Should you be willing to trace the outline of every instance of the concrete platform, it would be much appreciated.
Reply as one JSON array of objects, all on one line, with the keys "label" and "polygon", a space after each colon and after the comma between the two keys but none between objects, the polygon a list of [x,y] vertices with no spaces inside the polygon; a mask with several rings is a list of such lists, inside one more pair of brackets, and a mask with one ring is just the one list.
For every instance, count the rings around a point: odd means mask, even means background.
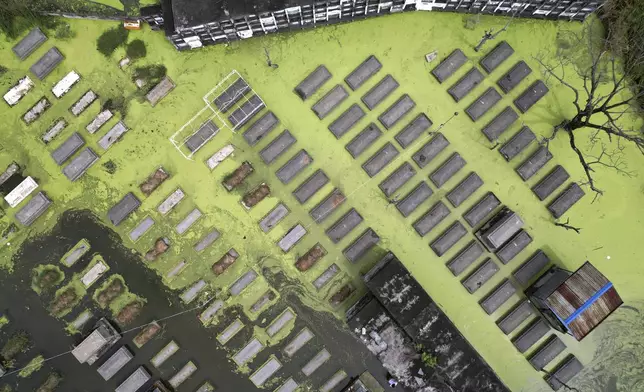
[{"label": "concrete platform", "polygon": [[473,194],[483,185],[483,180],[474,172],[469,173],[457,186],[447,193],[446,197],[454,207],[458,207],[464,202]]},{"label": "concrete platform", "polygon": [[191,361],[187,363],[168,380],[168,384],[170,384],[173,388],[177,388],[197,371],[197,366]]},{"label": "concrete platform", "polygon": [[185,145],[191,153],[195,153],[196,152],[219,132],[219,129],[212,120],[208,120],[191,136],[186,140]]},{"label": "concrete platform", "polygon": [[259,113],[265,106],[264,102],[256,95],[253,95],[237,109],[231,113],[228,117],[228,119],[234,129],[240,128],[253,119],[257,113]]},{"label": "concrete platform", "polygon": [[331,358],[330,354],[327,350],[323,348],[320,352],[317,353],[314,357],[310,359],[302,369],[305,376],[309,377],[318,369]]},{"label": "concrete platform", "polygon": [[369,176],[370,177],[374,177],[398,156],[399,152],[398,151],[391,142],[388,142],[365,162],[362,167]]},{"label": "concrete platform", "polygon": [[362,216],[353,208],[350,210],[340,218],[329,228],[326,231],[327,236],[331,239],[332,242],[337,244],[341,241],[354,229],[364,220]]},{"label": "concrete platform", "polygon": [[316,172],[309,177],[300,185],[295,190],[293,194],[300,204],[303,204],[307,201],[329,182],[328,176],[319,168]]},{"label": "concrete platform", "polygon": [[319,119],[323,119],[327,116],[337,107],[348,98],[349,95],[345,88],[341,85],[336,85],[330,90],[312,106],[312,111],[316,114]]},{"label": "concrete platform", "polygon": [[489,110],[493,108],[502,98],[500,94],[499,94],[494,87],[490,87],[482,94],[469,106],[464,110],[472,120],[472,121],[476,121],[486,114]]},{"label": "concrete platform", "polygon": [[130,231],[129,236],[132,241],[135,242],[146,233],[150,230],[149,229],[156,223],[152,217],[148,216],[139,223],[135,228]]},{"label": "concrete platform", "polygon": [[403,217],[407,217],[411,214],[424,202],[433,194],[432,190],[425,181],[421,181],[418,185],[396,204],[396,207]]},{"label": "concrete platform", "polygon": [[345,81],[350,88],[355,91],[371,78],[375,74],[382,68],[382,65],[377,58],[373,55],[371,55],[346,77]]},{"label": "concrete platform", "polygon": [[288,130],[284,130],[281,134],[274,139],[264,148],[260,152],[260,156],[265,163],[270,165],[287,151],[296,143],[296,139]]},{"label": "concrete platform", "polygon": [[523,126],[520,130],[509,139],[503,146],[499,148],[499,151],[506,161],[511,161],[515,157],[521,153],[525,148],[533,142],[536,138],[534,134],[529,127]]},{"label": "concrete platform", "polygon": [[55,120],[54,122],[42,136],[41,139],[44,144],[48,144],[62,132],[67,126],[67,121],[62,118]]},{"label": "concrete platform", "polygon": [[85,145],[84,139],[76,131],[73,134],[56,148],[51,154],[54,161],[60,166],[83,146]]},{"label": "concrete platform", "polygon": [[64,57],[57,47],[52,47],[38,60],[30,67],[30,71],[40,80],[42,80],[54,70],[64,59]]},{"label": "concrete platform", "polygon": [[469,276],[462,281],[463,285],[470,294],[473,294],[495,275],[499,272],[499,268],[496,263],[493,262],[491,258],[488,258],[482,262]]},{"label": "concrete platform", "polygon": [[346,201],[346,198],[340,189],[335,188],[327,197],[310,210],[309,214],[315,222],[319,224],[325,220],[339,207]]},{"label": "concrete platform", "polygon": [[370,228],[369,228],[359,236],[353,243],[343,250],[343,254],[350,262],[355,263],[357,262],[371,250],[375,245],[379,243],[380,237]]},{"label": "concrete platform", "polygon": [[86,126],[86,130],[91,134],[95,133],[108,121],[113,117],[113,113],[109,110],[103,110]]},{"label": "concrete platform", "polygon": [[225,90],[218,96],[214,99],[213,103],[222,113],[227,111],[237,103],[245,94],[251,90],[250,86],[241,78],[239,78],[234,82]]},{"label": "concrete platform", "polygon": [[319,291],[329,282],[340,272],[340,268],[334,263],[333,263],[316,278],[312,283],[315,288]]},{"label": "concrete platform", "polygon": [[138,208],[141,204],[140,200],[131,192],[129,192],[115,205],[109,210],[107,214],[108,218],[113,225],[117,226]]},{"label": "concrete platform", "polygon": [[507,264],[511,261],[533,241],[532,237],[524,230],[521,230],[513,237],[503,246],[495,253],[499,259],[503,264]]},{"label": "concrete platform", "polygon": [[513,272],[513,276],[517,282],[524,286],[525,286],[533,279],[537,277],[537,275],[549,265],[550,261],[548,257],[543,251],[539,249],[525,262],[516,270]]},{"label": "concrete platform", "polygon": [[101,366],[97,368],[97,371],[105,381],[109,380],[115,375],[132,360],[133,356],[129,349],[125,346],[122,346],[104,362]]},{"label": "concrete platform", "polygon": [[393,104],[381,114],[378,118],[380,122],[386,129],[390,129],[394,126],[412,110],[417,104],[406,94],[404,94]]},{"label": "concrete platform", "polygon": [[259,225],[263,232],[267,233],[271,230],[276,226],[290,213],[289,209],[282,203],[280,203],[270,211],[265,217],[260,220]]},{"label": "concrete platform", "polygon": [[243,137],[250,146],[254,146],[263,138],[275,128],[279,122],[278,118],[276,117],[274,113],[270,111],[266,113],[255,122],[243,133]]},{"label": "concrete platform", "polygon": [[276,171],[276,175],[280,181],[284,184],[290,183],[293,179],[313,162],[313,158],[310,156],[306,150],[301,150],[294,155],[291,159]]},{"label": "concrete platform", "polygon": [[287,309],[274,319],[266,328],[266,332],[269,337],[273,337],[285,328],[287,324],[294,320],[296,316],[291,309]]},{"label": "concrete platform", "polygon": [[496,323],[502,331],[507,335],[511,333],[533,315],[537,315],[537,311],[531,303],[527,299],[523,299],[519,304],[514,307]]},{"label": "concrete platform", "polygon": [[320,387],[320,392],[329,392],[333,390],[344,381],[347,377],[347,373],[343,370],[339,370],[324,383]]},{"label": "concrete platform", "polygon": [[175,87],[174,82],[167,76],[166,76],[146,94],[146,98],[153,108],[159,101],[160,101],[170,93]]},{"label": "concrete platform", "polygon": [[415,169],[407,162],[405,162],[393,172],[384,180],[379,184],[379,188],[387,197],[391,196],[408,182],[416,173]]},{"label": "concrete platform", "polygon": [[285,346],[283,350],[286,355],[291,358],[315,336],[309,329],[305,327]]},{"label": "concrete platform", "polygon": [[353,104],[342,114],[334,121],[330,124],[328,128],[335,137],[339,139],[345,134],[365,116],[364,110],[357,104]]},{"label": "concrete platform", "polygon": [[551,330],[550,326],[540,317],[533,322],[527,327],[512,341],[515,346],[520,353],[524,353],[530,349],[533,346]]},{"label": "concrete platform", "polygon": [[188,304],[194,300],[199,294],[202,290],[206,288],[207,284],[204,280],[199,280],[184,290],[180,296],[181,300],[185,303]]},{"label": "concrete platform", "polygon": [[535,185],[532,188],[533,193],[542,201],[549,197],[553,192],[567,181],[570,177],[566,170],[560,165],[558,165],[552,170],[543,178]]},{"label": "concrete platform", "polygon": [[50,101],[45,97],[43,97],[35,103],[23,116],[22,118],[26,125],[30,125],[41,117],[52,105]]},{"label": "concrete platform", "polygon": [[441,164],[441,166],[431,173],[429,177],[432,182],[438,187],[440,187],[448,181],[458,172],[466,165],[466,162],[459,154],[455,152],[446,160]]},{"label": "concrete platform", "polygon": [[444,220],[450,213],[450,211],[446,205],[441,201],[440,201],[435,204],[422,216],[412,225],[413,227],[420,236],[423,237]]},{"label": "concrete platform", "polygon": [[487,314],[490,315],[492,314],[513,296],[516,292],[516,288],[509,280],[505,279],[504,281],[493,290],[479,302],[480,305]]},{"label": "concrete platform", "polygon": [[257,338],[253,337],[247,344],[232,357],[233,360],[237,365],[242,366],[247,363],[255,357],[264,347],[264,346]]},{"label": "concrete platform", "polygon": [[530,356],[529,361],[536,371],[540,371],[544,368],[551,362],[561,353],[566,349],[566,345],[555,335],[551,335],[545,343],[540,347],[537,350],[534,354]]},{"label": "concrete platform", "polygon": [[30,199],[15,215],[15,219],[19,221],[23,226],[29,226],[42,215],[47,211],[50,206],[52,202],[43,192],[39,192]]},{"label": "concrete platform", "polygon": [[398,88],[399,84],[391,75],[387,75],[363,96],[361,100],[369,110],[373,110],[375,108]]},{"label": "concrete platform", "polygon": [[181,235],[190,229],[203,214],[198,208],[194,208],[191,212],[187,214],[185,218],[177,224],[176,228],[176,232]]},{"label": "concrete platform", "polygon": [[323,65],[319,65],[316,69],[307,76],[301,83],[296,86],[294,90],[297,95],[303,100],[305,100],[316,93],[332,76],[328,69]]},{"label": "concrete platform", "polygon": [[446,253],[467,234],[467,231],[460,221],[457,221],[452,224],[437,238],[430,243],[430,246],[437,256],[441,256]]},{"label": "concrete platform", "polygon": [[231,323],[217,336],[217,340],[218,340],[220,344],[225,345],[235,336],[243,329],[244,325],[240,319],[237,319]]},{"label": "concrete platform", "polygon": [[487,73],[491,73],[514,53],[514,49],[505,41],[502,41],[485,56],[483,58],[480,62],[481,65]]},{"label": "concrete platform", "polygon": [[560,364],[555,368],[551,375],[546,377],[546,381],[550,385],[552,389],[556,391],[562,388],[564,383],[567,383],[574,378],[577,374],[583,370],[583,365],[579,361],[574,355],[570,355]]},{"label": "concrete platform", "polygon": [[463,217],[470,226],[470,227],[474,228],[488,218],[491,213],[498,207],[501,205],[499,200],[492,192],[488,192],[484,197],[479,200],[476,204],[463,214]]},{"label": "concrete platform", "polygon": [[179,187],[173,192],[158,206],[157,210],[163,215],[165,215],[173,209],[185,196],[184,192]]},{"label": "concrete platform", "polygon": [[280,362],[275,358],[271,357],[254,373],[249,377],[252,382],[259,388],[263,386],[282,366]]},{"label": "concrete platform", "polygon": [[98,159],[98,157],[94,151],[91,148],[87,147],[74,157],[62,170],[64,175],[71,181],[75,181],[81,177]]},{"label": "concrete platform", "polygon": [[171,341],[158,352],[150,361],[151,364],[157,368],[158,368],[164,363],[180,349],[179,345],[175,341]]},{"label": "concrete platform", "polygon": [[420,113],[401,131],[395,136],[396,140],[404,150],[411,145],[423,134],[432,126],[432,122],[424,113]]},{"label": "concrete platform", "polygon": [[220,236],[221,235],[219,231],[215,229],[213,229],[203,237],[201,238],[197,244],[195,244],[194,249],[196,252],[200,252],[204,250],[215,242]]},{"label": "concrete platform", "polygon": [[543,146],[539,146],[539,148],[524,161],[522,162],[520,166],[516,168],[516,171],[523,180],[526,181],[535,175],[539,171],[551,160],[553,156],[549,151],[547,147]]},{"label": "concrete platform", "polygon": [[508,93],[512,90],[526,78],[532,71],[530,67],[522,60],[518,62],[496,82],[501,89],[504,93]]},{"label": "concrete platform", "polygon": [[512,108],[508,106],[501,112],[491,121],[482,129],[483,134],[487,137],[488,140],[492,142],[496,140],[513,124],[518,120],[519,116]]},{"label": "concrete platform", "polygon": [[103,150],[107,150],[114,144],[120,140],[125,133],[129,130],[123,122],[124,121],[120,121],[112,127],[100,140],[99,138],[98,144]]},{"label": "concrete platform", "polygon": [[434,76],[441,84],[446,80],[465,64],[468,60],[466,56],[460,49],[456,49],[436,67],[431,71]]},{"label": "concrete platform", "polygon": [[307,231],[302,224],[297,224],[288,231],[277,244],[280,249],[285,253],[289,251],[307,234]]},{"label": "concrete platform", "polygon": [[523,114],[533,106],[547,94],[549,90],[543,81],[539,80],[530,85],[517,99],[513,100],[515,105]]},{"label": "concrete platform", "polygon": [[11,49],[20,60],[24,60],[47,40],[47,38],[40,28],[37,27],[33,29],[23,38],[15,45]]},{"label": "concrete platform", "polygon": [[366,127],[357,135],[345,146],[346,150],[350,153],[353,158],[356,159],[377,140],[382,136],[382,132],[375,123],[371,123]]},{"label": "concrete platform", "polygon": [[71,106],[69,110],[74,116],[78,116],[84,112],[97,98],[98,100],[98,96],[93,90],[89,90],[84,94]]},{"label": "concrete platform", "polygon": [[293,380],[292,376],[286,380],[282,385],[277,388],[274,392],[294,392],[299,388],[299,384]]},{"label": "concrete platform", "polygon": [[484,75],[475,67],[474,67],[469,71],[460,79],[448,89],[448,92],[456,102],[458,102],[465,97],[481,83],[484,79]]},{"label": "concrete platform", "polygon": [[250,269],[250,270],[246,272],[231,285],[229,291],[231,296],[237,296],[245,289],[249,286],[257,279],[258,275],[254,269]]},{"label": "concrete platform", "polygon": [[427,165],[435,158],[451,143],[447,140],[442,133],[437,133],[432,139],[423,145],[412,157],[415,163],[422,169]]},{"label": "concrete platform", "polygon": [[571,183],[548,207],[548,209],[555,218],[559,218],[583,197],[585,193],[584,192],[577,183]]}]

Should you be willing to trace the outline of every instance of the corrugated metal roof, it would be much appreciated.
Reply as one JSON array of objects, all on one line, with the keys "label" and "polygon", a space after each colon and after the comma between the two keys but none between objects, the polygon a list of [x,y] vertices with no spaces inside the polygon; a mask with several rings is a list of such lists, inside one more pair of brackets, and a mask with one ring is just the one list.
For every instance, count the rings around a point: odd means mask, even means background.
[{"label": "corrugated metal roof", "polygon": [[590,263],[586,262],[551,294],[545,301],[548,305],[576,339],[581,340],[623,303],[622,300],[610,281],[604,276]]}]

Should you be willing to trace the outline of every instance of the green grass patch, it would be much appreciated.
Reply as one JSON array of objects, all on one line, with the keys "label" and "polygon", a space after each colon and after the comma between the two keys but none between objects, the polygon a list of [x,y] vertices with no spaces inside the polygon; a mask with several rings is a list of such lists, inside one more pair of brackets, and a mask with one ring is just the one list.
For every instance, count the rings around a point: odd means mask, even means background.
[{"label": "green grass patch", "polygon": [[38,356],[34,358],[22,369],[18,372],[18,376],[22,378],[27,378],[42,368],[45,360],[42,355],[38,355]]},{"label": "green grass patch", "polygon": [[118,10],[123,11],[124,9],[124,5],[118,0],[88,0],[94,3],[101,4]]},{"label": "green grass patch", "polygon": [[0,329],[1,329],[5,326],[9,324],[10,321],[6,315],[0,315]]},{"label": "green grass patch", "polygon": [[58,266],[50,264],[45,265],[39,265],[32,270],[32,282],[31,286],[34,291],[39,294],[39,295],[52,289],[61,283],[65,278],[65,274]]}]

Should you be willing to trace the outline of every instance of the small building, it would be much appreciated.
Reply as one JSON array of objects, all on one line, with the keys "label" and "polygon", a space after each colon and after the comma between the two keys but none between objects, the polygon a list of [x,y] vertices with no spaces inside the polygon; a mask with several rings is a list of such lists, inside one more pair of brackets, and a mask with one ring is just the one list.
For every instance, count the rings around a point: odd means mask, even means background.
[{"label": "small building", "polygon": [[85,363],[92,364],[112,346],[119,340],[121,336],[111,324],[105,318],[101,318],[97,323],[94,330],[79,344],[71,352],[80,363]]},{"label": "small building", "polygon": [[557,267],[552,267],[547,271],[530,287],[526,291],[526,295],[552,327],[561,332],[569,334],[579,341],[585,337],[596,327],[620,306],[624,303],[612,283],[587,260],[577,271],[573,272]]}]

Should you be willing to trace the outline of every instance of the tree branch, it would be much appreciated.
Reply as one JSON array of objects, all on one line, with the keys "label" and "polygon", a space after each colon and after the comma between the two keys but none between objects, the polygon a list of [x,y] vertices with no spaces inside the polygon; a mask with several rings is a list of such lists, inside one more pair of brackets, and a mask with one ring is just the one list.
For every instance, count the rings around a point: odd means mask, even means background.
[{"label": "tree branch", "polygon": [[553,223],[555,224],[555,226],[566,228],[564,229],[569,230],[575,231],[578,234],[580,234],[581,228],[575,227],[569,224],[569,218],[567,218],[566,222],[562,223],[557,222]]},{"label": "tree branch", "polygon": [[574,131],[570,130],[567,132],[569,136],[570,146],[577,155],[586,175],[588,182],[588,184],[591,190],[596,193],[596,197],[602,195],[603,191],[597,188],[594,181],[593,177],[591,173],[594,171],[587,163],[583,154],[576,145],[575,137],[574,135]]}]

